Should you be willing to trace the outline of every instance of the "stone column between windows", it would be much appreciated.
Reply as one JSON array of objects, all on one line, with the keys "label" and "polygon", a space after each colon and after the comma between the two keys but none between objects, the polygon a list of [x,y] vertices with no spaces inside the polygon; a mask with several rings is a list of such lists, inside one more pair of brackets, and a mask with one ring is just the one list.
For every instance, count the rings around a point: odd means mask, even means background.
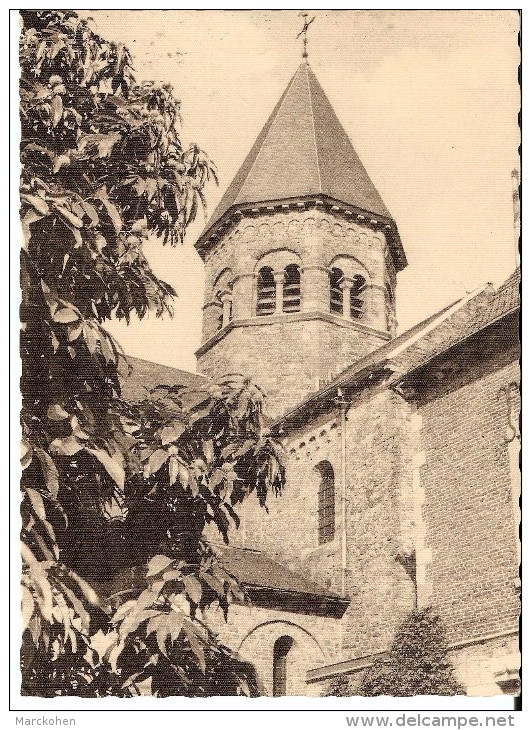
[{"label": "stone column between windows", "polygon": [[220,298],[222,305],[222,325],[223,327],[227,326],[230,321],[231,317],[232,293],[230,290],[226,290],[221,293]]},{"label": "stone column between windows", "polygon": [[284,271],[276,271],[278,272],[273,272],[273,276],[275,283],[276,290],[275,295],[275,314],[283,314],[283,289],[285,277]]},{"label": "stone column between windows", "polygon": [[203,342],[207,340],[214,335],[219,328],[219,317],[222,304],[218,301],[212,301],[206,303],[203,307],[204,316],[203,317]]},{"label": "stone column between windows", "polygon": [[233,282],[232,293],[233,319],[245,319],[255,316],[255,308],[254,295],[256,287],[256,275],[253,273],[243,273],[234,277]]},{"label": "stone column between windows", "polygon": [[343,276],[339,283],[339,287],[342,291],[343,299],[343,317],[347,319],[351,318],[350,306],[351,292],[354,282],[353,278],[347,276]]},{"label": "stone column between windows", "polygon": [[329,269],[326,267],[318,265],[308,265],[301,268],[301,310],[308,312],[322,311],[328,312],[330,308],[330,292]]}]

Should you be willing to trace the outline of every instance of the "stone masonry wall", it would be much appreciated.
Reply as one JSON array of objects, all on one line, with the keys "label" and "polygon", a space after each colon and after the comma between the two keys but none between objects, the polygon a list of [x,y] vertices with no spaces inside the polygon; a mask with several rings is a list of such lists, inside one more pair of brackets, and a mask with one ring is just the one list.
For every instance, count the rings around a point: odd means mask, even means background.
[{"label": "stone masonry wall", "polygon": [[409,500],[411,488],[412,445],[410,433],[410,408],[394,391],[376,389],[362,395],[348,412],[347,431],[348,448],[347,459],[347,481],[348,487],[347,520],[348,563],[347,580],[351,602],[343,620],[343,657],[354,658],[386,650],[397,626],[413,606],[414,594],[413,583],[396,557],[410,550],[409,535],[411,518]]},{"label": "stone masonry wall", "polygon": [[273,651],[276,640],[287,635],[293,639],[293,645],[289,652],[287,660],[287,695],[319,695],[318,687],[307,684],[306,677],[308,670],[330,663],[338,653],[340,638],[340,620],[332,618],[266,608],[241,606],[232,604],[226,623],[220,611],[209,610],[207,620],[217,633],[223,643],[239,653],[242,658],[250,662],[255,666],[263,692],[271,697],[273,688]]},{"label": "stone masonry wall", "polygon": [[242,373],[249,376],[264,390],[266,397],[265,414],[270,417],[276,417],[302,402],[309,394],[318,390],[320,380],[326,380],[337,374],[362,355],[384,343],[380,337],[345,326],[341,321],[337,324],[317,319],[297,321],[294,315],[289,315],[268,323],[264,317],[259,324],[232,329],[199,359],[199,366],[202,374],[213,377],[220,376],[226,373]]},{"label": "stone masonry wall", "polygon": [[[386,650],[396,626],[413,605],[413,584],[396,558],[399,553],[408,550],[411,514],[409,502],[411,483],[412,443],[410,437],[410,408],[400,397],[388,389],[366,392],[350,408],[346,425],[347,455],[347,591],[351,604],[342,620],[342,656],[349,658]],[[297,434],[290,434],[286,446],[289,455],[286,492],[279,498],[270,500],[268,516],[250,499],[245,508],[245,544],[274,555],[282,562],[335,592],[341,591],[341,438],[339,413],[314,421],[311,426]],[[335,472],[336,524],[334,541],[318,545],[318,498],[319,476],[316,466],[322,460],[329,461]]]},{"label": "stone masonry wall", "polygon": [[[394,316],[389,316],[389,291],[394,292],[396,277],[383,232],[356,223],[336,213],[302,207],[243,219],[225,234],[205,258],[206,283],[202,345],[198,352],[198,370],[208,375],[239,371],[249,375],[264,387],[269,398],[269,415],[277,416],[318,388],[318,381],[329,378],[387,341],[394,327]],[[265,265],[281,272],[291,262],[301,268],[301,312],[297,314],[280,314],[256,317],[256,282],[259,269]],[[366,281],[363,316],[357,321],[330,312],[329,270],[336,265],[349,277],[361,274]],[[216,298],[221,284],[229,277],[232,283],[232,321],[220,329],[220,303]]]}]

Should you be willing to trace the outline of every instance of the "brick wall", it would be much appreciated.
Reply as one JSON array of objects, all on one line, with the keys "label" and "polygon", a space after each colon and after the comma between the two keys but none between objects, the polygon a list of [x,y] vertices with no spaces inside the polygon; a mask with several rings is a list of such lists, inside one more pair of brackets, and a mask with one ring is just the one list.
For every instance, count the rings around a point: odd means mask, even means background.
[{"label": "brick wall", "polygon": [[[518,487],[516,427],[519,413],[517,343],[503,322],[432,360],[412,377],[417,379],[411,392],[406,381],[404,398],[378,382],[356,396],[350,407],[346,427],[347,451],[347,592],[352,602],[341,620],[312,617],[312,635],[333,620],[336,640],[333,659],[319,658],[323,664],[365,657],[388,649],[397,626],[414,605],[415,586],[397,558],[415,550],[417,558],[417,589],[420,606],[432,604],[442,616],[452,648],[452,659],[470,694],[491,694],[500,691],[494,675],[518,668],[516,636],[519,611],[518,551],[515,508]],[[259,508],[253,497],[245,504],[242,527],[235,536],[235,543],[261,549],[336,593],[341,588],[341,419],[337,410],[314,417],[309,424],[287,434],[287,484],[283,497],[269,499],[269,515]],[[318,545],[318,501],[319,475],[316,467],[322,460],[330,461],[336,476],[336,531],[333,541]],[[280,624],[274,628],[262,628],[248,648],[250,658],[254,651],[265,673]],[[309,668],[318,656],[299,640],[297,662]],[[309,693],[320,694],[323,683],[309,685]],[[275,610],[260,609],[265,615],[276,616]],[[353,693],[357,681],[352,675]]]},{"label": "brick wall", "polygon": [[507,429],[508,420],[507,403],[503,388],[520,382],[516,351],[499,350],[495,344],[483,343],[477,353],[453,354],[451,362],[441,363],[438,377],[445,377],[437,383],[437,371],[419,403],[419,413],[422,419],[421,437],[425,453],[425,463],[421,468],[421,478],[425,493],[424,517],[426,524],[426,538],[433,556],[428,570],[433,602],[445,621],[451,642],[516,628],[519,612],[518,553],[515,535]]}]

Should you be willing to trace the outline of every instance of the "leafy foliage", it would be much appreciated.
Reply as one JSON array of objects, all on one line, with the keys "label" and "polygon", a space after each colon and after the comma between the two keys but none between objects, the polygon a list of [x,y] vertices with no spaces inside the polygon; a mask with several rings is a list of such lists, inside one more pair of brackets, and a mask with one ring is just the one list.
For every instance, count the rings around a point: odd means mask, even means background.
[{"label": "leafy foliage", "polygon": [[412,611],[398,629],[388,659],[376,661],[364,676],[358,693],[362,696],[377,696],[381,695],[400,696],[427,695],[448,695],[465,694],[465,689],[455,678],[453,668],[447,658],[447,644],[445,634],[440,617],[429,607],[425,609]]},{"label": "leafy foliage", "polygon": [[[253,491],[264,506],[269,492],[279,493],[284,479],[281,449],[262,427],[263,393],[240,375],[227,377],[199,392],[172,385],[156,387],[141,403],[126,403],[121,397],[121,380],[129,371],[128,359],[102,324],[111,317],[171,313],[172,288],[154,275],[141,249],[146,237],[155,236],[172,245],[179,243],[204,200],[203,188],[216,169],[196,144],[183,150],[178,129],[179,107],[170,87],[135,83],[129,50],[98,35],[72,11],[23,11],[20,45],[21,75],[21,216],[24,240],[21,262],[22,449],[23,691],[30,694],[125,695],[148,692],[163,694],[256,693],[256,686],[251,669],[220,645],[204,621],[204,609],[215,604],[226,614],[231,600],[245,600],[233,577],[227,574],[202,535],[208,523],[216,524],[226,542],[230,524],[239,522],[234,507]],[[220,671],[225,678],[224,692],[220,692]]]}]

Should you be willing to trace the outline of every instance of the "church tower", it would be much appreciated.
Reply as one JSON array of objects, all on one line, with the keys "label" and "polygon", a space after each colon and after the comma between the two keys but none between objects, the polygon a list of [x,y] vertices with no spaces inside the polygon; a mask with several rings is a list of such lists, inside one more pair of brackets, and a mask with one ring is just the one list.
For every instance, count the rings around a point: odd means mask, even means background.
[{"label": "church tower", "polygon": [[266,413],[274,418],[284,414],[334,376],[386,342],[395,334],[395,297],[396,275],[407,263],[397,228],[367,173],[310,66],[304,61],[298,68],[235,177],[211,217],[196,246],[205,264],[206,276],[202,344],[197,352],[199,372],[211,376],[239,372],[250,376],[266,392]]}]

